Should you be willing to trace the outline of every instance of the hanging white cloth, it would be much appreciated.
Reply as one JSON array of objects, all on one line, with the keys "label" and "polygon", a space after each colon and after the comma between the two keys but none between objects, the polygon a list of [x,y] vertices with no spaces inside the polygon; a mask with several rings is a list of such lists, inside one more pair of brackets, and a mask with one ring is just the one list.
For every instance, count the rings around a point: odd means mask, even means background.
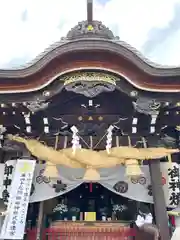
[{"label": "hanging white cloth", "polygon": [[142,216],[138,215],[136,221],[135,222],[138,227],[140,227],[144,225],[144,218]]},{"label": "hanging white cloth", "polygon": [[153,220],[152,214],[150,212],[148,215],[147,213],[144,217],[140,215],[137,216],[137,220],[135,222],[138,227],[141,227],[145,224],[152,224]]},{"label": "hanging white cloth", "polygon": [[145,219],[144,223],[151,224],[152,224],[153,220],[152,214],[150,213],[146,215],[145,218]]}]

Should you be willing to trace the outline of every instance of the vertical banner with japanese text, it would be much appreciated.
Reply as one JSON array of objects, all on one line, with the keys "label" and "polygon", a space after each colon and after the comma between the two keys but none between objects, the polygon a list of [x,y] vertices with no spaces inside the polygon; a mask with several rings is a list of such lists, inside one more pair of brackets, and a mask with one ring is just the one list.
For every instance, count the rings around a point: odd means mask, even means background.
[{"label": "vertical banner with japanese text", "polygon": [[179,169],[179,165],[176,163],[172,163],[172,167],[168,168],[169,184],[169,205],[172,207],[177,207],[179,203],[180,195],[180,183],[179,176],[180,178]]},{"label": "vertical banner with japanese text", "polygon": [[7,214],[5,217],[5,219],[1,230],[0,239],[19,239],[17,240],[23,239],[24,235],[24,231],[26,222],[26,218],[28,207],[31,188],[32,181],[36,163],[36,161],[32,160],[18,160],[16,165],[14,174],[12,182],[7,210]]},{"label": "vertical banner with japanese text", "polygon": [[17,161],[15,160],[9,160],[5,162],[4,169],[4,173],[2,189],[2,198],[4,202],[5,205],[8,206],[9,197],[9,193],[11,189],[11,187],[14,171],[16,164]]}]

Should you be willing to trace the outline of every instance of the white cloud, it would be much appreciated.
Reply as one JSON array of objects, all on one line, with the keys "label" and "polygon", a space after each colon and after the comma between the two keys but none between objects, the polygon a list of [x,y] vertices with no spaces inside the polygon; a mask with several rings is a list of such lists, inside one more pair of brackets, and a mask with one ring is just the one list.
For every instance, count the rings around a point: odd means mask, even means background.
[{"label": "white cloud", "polygon": [[[52,43],[59,40],[63,36],[79,21],[86,19],[86,0],[4,0],[0,0],[0,27],[1,31],[0,44],[0,68],[8,66],[13,60],[18,62],[28,61],[32,59]],[[156,28],[162,29],[168,27],[174,16],[174,10],[175,4],[180,3],[180,0],[121,0],[109,0],[106,4],[102,4],[103,0],[99,2],[96,0],[94,8],[94,18],[102,21],[113,30],[115,34],[120,36],[120,38],[133,46],[143,52],[143,46],[149,38],[149,31]],[[180,33],[176,32],[159,46],[155,46],[155,47],[148,56],[154,60],[164,64],[180,64],[180,59],[176,49],[179,48]],[[163,43],[166,48],[166,53],[163,49]],[[25,13],[26,17],[22,18]]]},{"label": "white cloud", "polygon": [[118,27],[119,32],[117,34],[122,38],[131,44],[137,46],[135,47],[141,48],[144,43],[147,39],[149,30],[154,27],[162,28],[167,26],[169,22],[173,17],[174,13],[173,9],[176,2],[179,2],[176,0],[139,0],[135,1],[131,0],[112,0],[105,6],[104,13],[102,19],[106,22],[110,24],[117,24],[119,28]]}]

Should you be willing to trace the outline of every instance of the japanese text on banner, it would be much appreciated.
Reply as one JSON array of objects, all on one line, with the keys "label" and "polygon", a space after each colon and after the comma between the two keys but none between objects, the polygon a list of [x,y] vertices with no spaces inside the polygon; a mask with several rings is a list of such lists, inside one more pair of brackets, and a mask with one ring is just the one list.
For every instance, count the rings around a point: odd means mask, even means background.
[{"label": "japanese text on banner", "polygon": [[178,164],[174,164],[171,169],[170,167],[168,170],[169,182],[169,201],[170,205],[175,207],[179,204],[180,192],[180,183],[179,176],[180,178],[179,173],[179,166]]},{"label": "japanese text on banner", "polygon": [[7,215],[5,218],[2,229],[1,233],[1,237],[4,239],[23,239],[27,213],[31,188],[35,166],[36,162],[31,160],[19,160],[17,163],[12,183],[12,190],[10,193],[10,198],[7,211]]}]

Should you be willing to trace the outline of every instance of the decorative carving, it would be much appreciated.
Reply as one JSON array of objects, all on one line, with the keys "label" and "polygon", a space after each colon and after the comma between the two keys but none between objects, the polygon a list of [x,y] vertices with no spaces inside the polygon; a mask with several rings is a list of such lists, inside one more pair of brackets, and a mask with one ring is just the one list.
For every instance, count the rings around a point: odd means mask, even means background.
[{"label": "decorative carving", "polygon": [[103,92],[105,92],[114,91],[116,86],[116,81],[118,80],[115,76],[103,73],[93,72],[78,72],[80,73],[76,73],[68,75],[61,79],[64,81],[65,89],[68,91],[72,91],[79,94],[83,94],[84,96],[92,98]]},{"label": "decorative carving", "polygon": [[158,143],[157,141],[158,146],[162,146],[168,148],[173,148],[178,146],[178,138],[179,134],[176,128],[168,126],[165,126],[160,129],[160,135],[159,133],[160,139],[158,139]]},{"label": "decorative carving", "polygon": [[149,197],[150,196],[154,195],[152,193],[152,185],[148,185],[147,188]]},{"label": "decorative carving", "polygon": [[83,82],[79,83],[75,83],[67,86],[65,88],[67,91],[71,91],[76,93],[84,95],[84,96],[92,98],[97,96],[98,95],[103,92],[110,92],[115,90],[115,86],[114,85],[96,82]]},{"label": "decorative carving", "polygon": [[27,104],[27,108],[32,112],[36,112],[40,110],[42,110],[48,107],[49,103],[50,102],[45,102],[41,100],[35,100],[37,101],[28,102]]},{"label": "decorative carving", "polygon": [[157,102],[155,99],[139,98],[138,98],[136,102],[133,102],[133,107],[134,105],[135,110],[141,113],[148,115],[153,115],[157,114],[157,113],[159,110],[161,106],[161,102]]},{"label": "decorative carving", "polygon": [[113,75],[101,72],[85,71],[87,72],[82,71],[84,72],[75,72],[68,74],[67,74],[61,78],[61,81],[64,81],[64,85],[69,85],[71,83],[88,81],[89,82],[103,82],[108,83],[114,85],[116,85],[116,81],[120,80],[119,79]]},{"label": "decorative carving", "polygon": [[146,183],[146,178],[144,177],[133,177],[132,176],[131,181],[133,184],[138,184],[138,183],[142,185],[145,185]]},{"label": "decorative carving", "polygon": [[49,97],[51,93],[48,91],[44,91],[43,94],[43,96],[48,97]]},{"label": "decorative carving", "polygon": [[137,91],[131,91],[130,94],[131,97],[137,97],[138,93]]},{"label": "decorative carving", "polygon": [[66,191],[67,187],[68,186],[61,181],[62,180],[57,180],[56,184],[52,184],[54,185],[52,186],[54,189],[56,193],[58,193],[62,191]]},{"label": "decorative carving", "polygon": [[84,38],[88,37],[97,38],[111,39],[115,39],[119,40],[119,37],[115,37],[112,31],[104,25],[99,21],[92,21],[91,25],[90,23],[89,25],[88,21],[84,21],[80,22],[74,27],[69,31],[66,37],[66,39],[71,40],[79,38]]},{"label": "decorative carving", "polygon": [[41,169],[39,172],[39,174],[36,178],[36,182],[39,184],[46,183],[46,184],[51,182],[50,178],[43,175],[45,170],[46,169]]},{"label": "decorative carving", "polygon": [[18,142],[7,139],[5,139],[4,141],[3,148],[2,146],[3,151],[12,152],[21,152],[26,149],[23,143],[18,143]]},{"label": "decorative carving", "polygon": [[177,146],[177,140],[176,139],[165,134],[162,138],[161,136],[161,138],[158,142],[158,146],[160,147],[173,148]]},{"label": "decorative carving", "polygon": [[2,141],[4,138],[4,133],[6,132],[6,128],[2,125],[0,125],[0,148],[2,148]]},{"label": "decorative carving", "polygon": [[123,181],[120,181],[116,183],[113,187],[116,192],[122,193],[126,193],[128,190],[128,183],[127,183]]},{"label": "decorative carving", "polygon": [[158,135],[149,135],[148,138],[148,146],[151,147],[160,147],[171,148],[169,149],[173,148],[176,148],[177,146],[177,140],[175,138],[171,137],[166,134],[162,135],[161,131],[160,133],[160,137],[158,133]]}]

